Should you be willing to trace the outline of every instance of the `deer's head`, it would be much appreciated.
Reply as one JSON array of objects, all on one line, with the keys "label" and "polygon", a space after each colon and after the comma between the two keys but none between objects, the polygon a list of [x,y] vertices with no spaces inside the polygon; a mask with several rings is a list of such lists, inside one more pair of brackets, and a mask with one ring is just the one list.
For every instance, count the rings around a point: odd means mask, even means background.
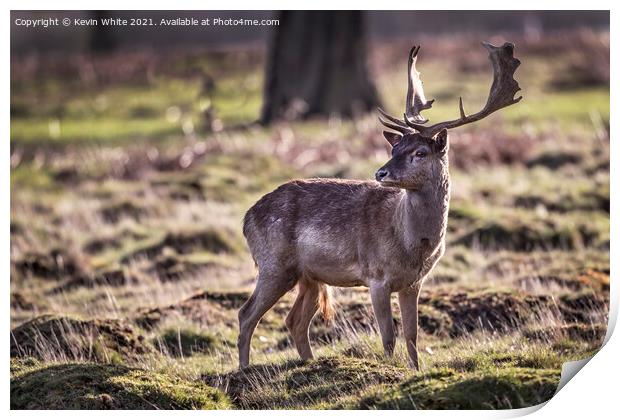
[{"label": "deer's head", "polygon": [[437,178],[443,171],[447,171],[448,134],[445,128],[433,138],[425,137],[418,133],[410,133],[402,135],[385,131],[384,135],[392,147],[392,158],[381,168],[375,174],[376,180],[387,186],[392,186],[412,190],[419,190],[430,181]]},{"label": "deer's head", "polygon": [[513,57],[514,45],[508,42],[499,48],[487,43],[481,44],[488,50],[493,69],[493,80],[487,102],[483,109],[474,114],[466,115],[461,97],[459,100],[460,118],[427,126],[428,119],[420,115],[423,110],[431,108],[434,100],[426,100],[419,71],[415,68],[420,46],[414,46],[409,53],[408,68],[408,89],[404,116],[402,120],[391,116],[379,109],[381,123],[396,132],[384,131],[383,134],[392,147],[392,158],[376,172],[376,180],[387,186],[394,186],[407,189],[418,189],[447,170],[448,130],[480,120],[498,110],[519,102],[523,97],[513,98],[520,88],[514,77],[515,70],[520,65],[520,61]]}]

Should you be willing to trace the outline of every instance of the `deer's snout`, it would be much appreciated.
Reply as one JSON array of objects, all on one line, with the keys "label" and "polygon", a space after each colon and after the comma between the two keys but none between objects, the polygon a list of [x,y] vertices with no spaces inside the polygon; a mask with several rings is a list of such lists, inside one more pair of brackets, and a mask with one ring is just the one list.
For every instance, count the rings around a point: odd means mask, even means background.
[{"label": "deer's snout", "polygon": [[389,171],[388,170],[384,168],[381,168],[376,172],[375,177],[378,182],[380,182],[389,175]]}]

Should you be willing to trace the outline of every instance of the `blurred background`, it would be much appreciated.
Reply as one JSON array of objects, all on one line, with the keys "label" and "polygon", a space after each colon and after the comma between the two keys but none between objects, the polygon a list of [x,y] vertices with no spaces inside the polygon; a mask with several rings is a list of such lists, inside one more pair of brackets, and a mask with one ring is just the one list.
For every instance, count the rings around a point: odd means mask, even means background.
[{"label": "blurred background", "polygon": [[[478,391],[481,406],[514,407],[540,402],[553,391],[562,361],[582,357],[597,349],[606,331],[609,277],[609,12],[577,11],[190,12],[70,11],[18,12],[11,15],[11,293],[12,357],[34,356],[44,362],[74,360],[120,361],[190,380],[203,377],[216,384],[235,366],[236,311],[253,287],[255,270],[241,233],[242,215],[259,197],[292,178],[323,177],[370,179],[390,155],[374,110],[380,105],[394,116],[402,115],[407,87],[406,58],[412,43],[423,45],[418,60],[427,97],[437,101],[425,114],[432,123],[458,117],[458,97],[462,95],[467,113],[477,112],[485,103],[493,73],[481,41],[514,42],[521,64],[516,73],[524,100],[480,122],[450,132],[452,191],[447,252],[427,282],[422,295],[423,367],[448,369],[453,382],[503,373],[535,388],[504,399]],[[311,333],[321,355],[377,359],[381,349],[366,293],[348,288],[337,295],[342,314],[331,327],[315,319]],[[14,21],[47,17],[96,18],[204,18],[278,20],[265,26],[155,27],[69,27],[25,28]],[[290,372],[284,361],[295,357],[282,322],[292,298],[288,297],[259,327],[253,349],[255,360],[275,366],[269,385],[278,396],[278,375]],[[238,408],[308,407],[314,403],[301,396],[265,399],[259,391],[246,389],[234,397]],[[105,331],[136,334],[140,346],[111,346]],[[354,405],[366,385],[349,387],[341,396]],[[450,394],[444,408],[474,407]],[[393,369],[404,369],[407,357],[399,351]],[[75,333],[58,342],[58,325]],[[84,344],[101,339],[99,354]]]},{"label": "blurred background", "polygon": [[[459,32],[495,32],[528,33],[536,37],[550,31],[592,28],[604,30],[609,28],[609,13],[605,11],[365,11],[354,13],[363,16],[365,30],[370,38],[388,40],[395,37],[444,34]],[[111,34],[109,47],[128,48],[195,47],[220,49],[239,44],[263,45],[268,41],[273,28],[255,27],[221,26],[217,29],[206,30],[200,27],[115,27],[105,31]],[[42,18],[51,17],[92,18],[120,17],[125,19],[134,18],[151,18],[158,22],[163,18],[170,18],[273,19],[278,19],[282,13],[274,11],[161,11],[13,11],[12,22],[17,18]],[[23,53],[35,50],[74,51],[86,51],[100,48],[94,40],[92,27],[61,27],[52,31],[42,28],[27,30],[17,27],[13,22],[11,33],[11,44],[13,53]],[[307,16],[319,16],[321,12],[308,12]]]}]

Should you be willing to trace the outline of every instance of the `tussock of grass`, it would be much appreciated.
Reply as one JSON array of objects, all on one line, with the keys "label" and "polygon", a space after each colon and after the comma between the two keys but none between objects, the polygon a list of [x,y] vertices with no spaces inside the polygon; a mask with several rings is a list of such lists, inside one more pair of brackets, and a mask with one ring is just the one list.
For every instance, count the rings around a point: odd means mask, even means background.
[{"label": "tussock of grass", "polygon": [[127,217],[138,220],[146,214],[146,210],[141,207],[137,204],[129,200],[125,200],[120,202],[107,205],[100,210],[101,217],[108,223],[117,223],[122,217]]},{"label": "tussock of grass", "polygon": [[552,363],[534,363],[535,358],[526,358],[522,360],[514,355],[489,352],[485,355],[473,356],[467,366],[441,367],[429,367],[418,373],[387,360],[338,356],[324,357],[306,362],[297,361],[254,366],[244,370],[224,375],[206,375],[205,381],[226,390],[233,402],[241,408],[263,409],[270,408],[343,408],[366,409],[370,408],[409,409],[493,409],[517,408],[534,405],[548,400],[554,393],[559,380],[559,366],[550,367]]},{"label": "tussock of grass", "polygon": [[44,315],[33,319],[17,327],[11,331],[11,356],[31,356],[44,360],[92,360],[106,362],[119,362],[126,359],[133,359],[152,351],[152,347],[146,342],[144,337],[135,326],[121,320],[82,320],[65,316]]},{"label": "tussock of grass", "polygon": [[504,214],[501,219],[486,218],[478,221],[463,234],[455,239],[452,243],[456,245],[475,246],[490,249],[506,249],[518,251],[532,251],[538,249],[560,249],[577,250],[589,247],[604,249],[609,247],[609,218],[595,214],[589,215],[585,214],[562,218],[557,216],[551,217],[538,218],[520,213],[521,214]]},{"label": "tussock of grass", "polygon": [[348,395],[358,395],[367,387],[377,383],[388,384],[397,382],[405,377],[408,370],[379,362],[336,356],[334,357],[324,357],[306,362],[294,361],[279,364],[253,366],[245,370],[223,375],[212,375],[205,378],[207,382],[226,389],[234,403],[241,408],[263,409],[284,408],[327,408],[335,401]]},{"label": "tussock of grass", "polygon": [[502,370],[484,370],[473,373],[458,372],[448,369],[434,369],[417,376],[394,387],[370,392],[356,404],[344,406],[347,408],[369,409],[511,409],[532,406],[549,400],[555,392],[559,379],[559,370],[550,371],[521,368],[511,368]]},{"label": "tussock of grass", "polygon": [[207,291],[195,294],[179,302],[163,307],[147,309],[140,309],[133,320],[139,325],[147,329],[151,329],[158,325],[169,318],[180,317],[203,326],[225,325],[231,327],[236,324],[236,315],[231,311],[239,308],[249,297],[249,293],[237,292],[227,292]]},{"label": "tussock of grass", "polygon": [[223,230],[213,228],[200,231],[169,233],[159,241],[151,245],[136,250],[132,253],[124,257],[121,261],[126,262],[130,261],[131,259],[152,258],[162,254],[168,248],[179,254],[188,254],[195,251],[208,252],[215,254],[234,252],[238,245]]},{"label": "tussock of grass", "polygon": [[526,329],[523,332],[524,337],[535,340],[552,341],[559,341],[564,338],[577,341],[583,341],[592,343],[594,348],[598,347],[602,342],[607,330],[607,325],[599,324],[586,324],[572,323],[556,327],[542,327]]},{"label": "tussock of grass", "polygon": [[23,276],[32,276],[49,279],[61,279],[65,276],[79,275],[85,272],[87,268],[86,262],[78,256],[59,249],[52,249],[49,253],[37,252],[27,253],[14,263],[15,270]]},{"label": "tussock of grass", "polygon": [[[596,319],[607,306],[605,299],[595,292],[568,293],[559,295],[557,300],[549,295],[524,293],[511,290],[480,290],[474,291],[440,290],[423,291],[419,300],[419,329],[427,333],[438,336],[461,337],[477,331],[486,331],[506,333],[518,330],[549,315],[572,322],[583,322],[587,319]],[[372,308],[365,293],[357,293],[341,301],[333,324],[329,325],[319,319],[314,322],[311,329],[311,338],[325,342],[346,338],[352,331],[378,333]],[[393,302],[396,325],[400,325],[399,307]]]},{"label": "tussock of grass", "polygon": [[189,357],[196,353],[212,353],[222,349],[223,344],[220,339],[211,334],[194,329],[184,328],[168,328],[161,333],[154,341],[154,345],[162,352],[167,353],[174,357],[180,357],[178,356]]},{"label": "tussock of grass", "polygon": [[11,409],[198,409],[226,409],[231,407],[227,398],[219,391],[203,384],[185,381],[154,372],[118,365],[84,363],[42,364],[28,359],[24,361],[11,359]]}]

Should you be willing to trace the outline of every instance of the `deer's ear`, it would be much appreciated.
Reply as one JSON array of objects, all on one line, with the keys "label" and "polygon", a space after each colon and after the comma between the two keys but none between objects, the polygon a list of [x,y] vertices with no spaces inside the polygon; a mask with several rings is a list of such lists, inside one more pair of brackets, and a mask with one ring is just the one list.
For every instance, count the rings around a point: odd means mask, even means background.
[{"label": "deer's ear", "polygon": [[448,134],[447,129],[443,129],[436,135],[435,140],[434,148],[437,153],[442,153],[442,154],[447,152],[449,147]]},{"label": "deer's ear", "polygon": [[402,135],[395,133],[387,131],[383,131],[383,134],[385,138],[390,144],[393,147],[397,145],[401,140],[402,139]]}]

